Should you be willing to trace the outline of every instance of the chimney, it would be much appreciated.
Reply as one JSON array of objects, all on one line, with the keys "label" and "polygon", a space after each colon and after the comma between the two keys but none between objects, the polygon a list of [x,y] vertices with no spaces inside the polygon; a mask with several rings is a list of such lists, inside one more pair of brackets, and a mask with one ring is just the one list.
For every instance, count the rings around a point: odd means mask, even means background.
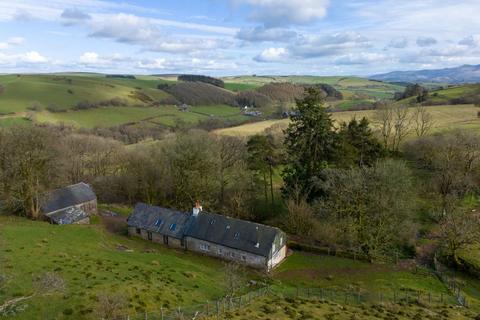
[{"label": "chimney", "polygon": [[195,217],[198,216],[198,215],[203,209],[198,200],[195,203],[195,205],[192,211],[192,215]]},{"label": "chimney", "polygon": [[256,241],[255,248],[259,248],[259,229],[257,225],[256,227]]}]

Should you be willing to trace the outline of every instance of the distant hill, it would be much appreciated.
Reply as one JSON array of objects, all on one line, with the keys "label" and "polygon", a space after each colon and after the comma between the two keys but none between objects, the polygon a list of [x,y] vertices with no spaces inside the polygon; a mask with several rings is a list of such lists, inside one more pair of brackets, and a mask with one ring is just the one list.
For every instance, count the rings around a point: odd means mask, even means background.
[{"label": "distant hill", "polygon": [[[476,104],[480,103],[480,84],[465,84],[461,85],[451,85],[445,88],[429,91],[422,104],[431,106],[438,105],[447,105],[470,104]],[[411,102],[416,100],[417,95],[401,100],[397,103],[404,104],[408,104]]]},{"label": "distant hill", "polygon": [[464,65],[458,67],[441,69],[429,70],[405,71],[396,71],[383,74],[379,74],[369,77],[369,79],[392,82],[409,82],[422,83],[426,82],[445,83],[450,83],[454,84],[463,83],[480,83],[480,65]]}]

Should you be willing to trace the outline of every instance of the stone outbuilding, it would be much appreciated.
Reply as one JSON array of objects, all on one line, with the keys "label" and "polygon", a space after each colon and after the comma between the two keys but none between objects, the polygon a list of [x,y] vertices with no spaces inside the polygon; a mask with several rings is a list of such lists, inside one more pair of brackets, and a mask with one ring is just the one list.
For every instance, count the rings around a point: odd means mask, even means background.
[{"label": "stone outbuilding", "polygon": [[90,215],[97,214],[97,198],[91,187],[87,184],[82,182],[77,184],[58,189],[51,192],[46,196],[41,207],[42,214],[53,224],[88,224],[90,220]]}]

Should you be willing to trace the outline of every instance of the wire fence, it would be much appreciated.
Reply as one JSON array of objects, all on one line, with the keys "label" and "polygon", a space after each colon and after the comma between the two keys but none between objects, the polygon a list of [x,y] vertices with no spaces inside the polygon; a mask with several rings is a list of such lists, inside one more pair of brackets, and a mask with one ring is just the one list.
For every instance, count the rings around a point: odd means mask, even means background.
[{"label": "wire fence", "polygon": [[148,312],[132,315],[128,315],[122,318],[126,320],[179,320],[190,319],[194,320],[209,319],[223,319],[225,314],[231,312],[244,309],[252,303],[267,295],[274,299],[296,299],[325,300],[335,302],[341,304],[351,304],[358,305],[370,303],[387,303],[400,304],[405,303],[409,304],[414,303],[425,305],[456,305],[467,306],[466,299],[461,304],[456,295],[433,292],[415,291],[408,289],[386,289],[381,291],[371,292],[363,290],[328,288],[306,288],[300,287],[280,288],[267,286],[240,296],[229,298],[224,298],[214,301],[207,301],[206,303],[185,307],[179,307],[173,310],[162,309],[155,312]]},{"label": "wire fence", "polygon": [[226,313],[241,309],[245,307],[260,298],[272,292],[268,286],[235,297],[226,297],[213,301],[207,301],[203,304],[194,305],[185,307],[179,307],[173,310],[161,309],[155,312],[146,312],[134,315],[127,315],[123,317],[123,319],[130,320],[180,320],[187,319],[198,320],[212,317],[217,318]]},{"label": "wire fence", "polygon": [[458,300],[452,295],[435,292],[416,291],[405,289],[389,289],[373,292],[362,290],[333,289],[331,288],[297,288],[293,290],[283,290],[275,294],[283,298],[299,298],[327,300],[343,304],[385,303],[407,303],[430,304],[434,305],[439,304],[456,305]]},{"label": "wire fence", "polygon": [[455,297],[459,305],[466,307],[468,307],[468,303],[466,297],[462,292],[461,287],[462,286],[460,282],[455,276],[455,274],[451,275],[451,273],[447,267],[446,267],[438,260],[436,254],[434,257],[434,271],[437,276],[445,285]]}]

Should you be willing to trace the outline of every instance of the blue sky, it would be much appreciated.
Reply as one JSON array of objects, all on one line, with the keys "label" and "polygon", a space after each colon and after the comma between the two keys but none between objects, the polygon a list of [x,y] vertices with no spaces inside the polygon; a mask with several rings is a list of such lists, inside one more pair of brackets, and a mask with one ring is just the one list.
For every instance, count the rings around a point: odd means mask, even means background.
[{"label": "blue sky", "polygon": [[375,0],[175,0],[140,1],[74,0],[0,0],[0,73],[27,72],[91,71],[95,72],[148,74],[167,73],[195,73],[212,75],[271,74],[350,75],[367,75],[396,70],[426,69],[448,67],[466,64],[480,64],[480,0]]}]

